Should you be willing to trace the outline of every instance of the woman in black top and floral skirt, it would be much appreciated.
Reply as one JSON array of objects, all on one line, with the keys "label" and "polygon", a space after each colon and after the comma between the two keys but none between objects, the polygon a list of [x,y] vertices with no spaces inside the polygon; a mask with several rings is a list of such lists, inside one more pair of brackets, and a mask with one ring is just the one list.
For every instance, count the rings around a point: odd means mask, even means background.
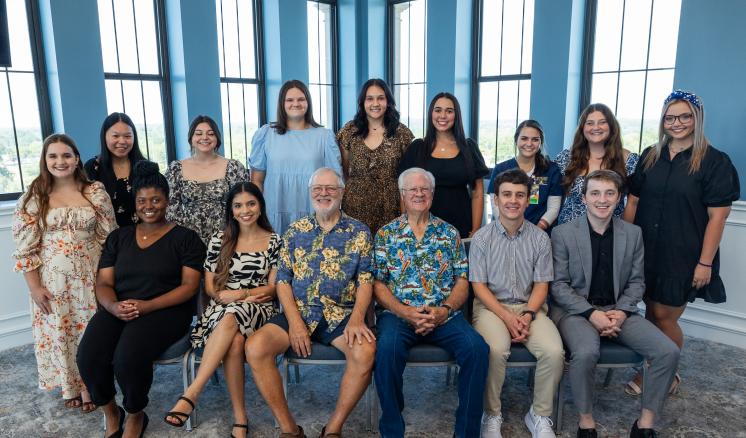
[{"label": "woman in black top and floral skirt", "polygon": [[275,278],[281,239],[272,229],[266,213],[266,204],[261,191],[254,183],[242,182],[233,186],[228,193],[225,205],[225,229],[214,234],[209,242],[205,264],[205,288],[211,299],[207,308],[192,332],[191,341],[194,348],[204,347],[201,363],[195,379],[165,418],[167,424],[178,427],[183,426],[190,415],[203,388],[222,361],[226,383],[233,407],[234,422],[231,437],[242,438],[248,434],[248,423],[245,409],[244,386],[245,340],[276,312],[275,299]]},{"label": "woman in black top and floral skirt", "polygon": [[[95,291],[100,308],[89,323],[78,347],[77,362],[81,375],[95,405],[102,406],[105,416],[106,437],[122,436],[121,431],[126,428],[130,436],[141,436],[149,421],[144,410],[148,403],[148,394],[153,380],[153,362],[170,346],[186,334],[192,319],[192,299],[198,288],[204,261],[205,247],[196,232],[165,220],[169,189],[165,177],[158,172],[158,164],[143,160],[134,166],[132,183],[139,223],[135,226],[119,228],[109,234],[100,259]],[[115,378],[123,395],[123,409],[116,404]],[[125,409],[129,415],[124,426]]]},{"label": "woman in black top and floral skirt", "polygon": [[[677,89],[666,98],[659,127],[659,142],[644,151],[630,180],[630,194],[624,218],[642,227],[645,249],[646,317],[682,348],[683,336],[678,321],[688,302],[692,302],[698,297],[712,303],[725,303],[726,297],[724,285],[719,275],[720,262],[718,249],[732,202],[739,199],[740,191],[738,175],[728,156],[710,145],[704,134],[704,107],[701,99],[692,93]],[[639,379],[628,383],[627,393],[639,393]],[[676,390],[681,380],[677,374],[671,390]]]},{"label": "woman in black top and floral skirt", "polygon": [[481,227],[484,204],[484,194],[483,177],[489,173],[482,155],[474,141],[466,138],[463,127],[460,106],[454,95],[442,91],[434,97],[430,104],[425,138],[414,140],[401,159],[399,173],[409,168],[420,167],[432,173],[435,177],[436,185],[431,210],[432,214],[448,222],[457,228],[462,238],[469,237]]}]

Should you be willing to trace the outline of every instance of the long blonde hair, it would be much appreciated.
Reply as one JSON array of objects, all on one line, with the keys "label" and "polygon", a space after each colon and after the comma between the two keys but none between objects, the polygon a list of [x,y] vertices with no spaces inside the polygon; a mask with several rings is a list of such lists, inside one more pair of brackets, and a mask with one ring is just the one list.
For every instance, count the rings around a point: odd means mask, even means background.
[{"label": "long blonde hair", "polygon": [[694,123],[692,153],[689,165],[688,174],[693,174],[699,170],[702,162],[709,146],[709,142],[704,133],[704,105],[699,99],[700,105],[696,106],[686,99],[673,99],[664,104],[660,117],[658,141],[644,159],[644,170],[646,171],[653,167],[660,157],[662,148],[670,143],[671,138],[666,132],[664,125],[664,118],[669,107],[673,104],[678,102],[682,102],[686,103],[692,112]]}]

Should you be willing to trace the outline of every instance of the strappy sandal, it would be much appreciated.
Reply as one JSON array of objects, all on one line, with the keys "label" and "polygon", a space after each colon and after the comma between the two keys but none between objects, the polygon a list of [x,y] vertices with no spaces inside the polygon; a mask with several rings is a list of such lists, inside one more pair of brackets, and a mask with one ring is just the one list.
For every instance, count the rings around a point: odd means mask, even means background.
[{"label": "strappy sandal", "polygon": [[88,414],[89,413],[93,412],[98,409],[98,405],[97,407],[92,401],[83,401],[81,407],[80,405],[81,412]]},{"label": "strappy sandal", "polygon": [[625,393],[632,396],[638,396],[642,394],[642,388],[632,379],[625,384],[624,391]]},{"label": "strappy sandal", "polygon": [[[191,411],[189,414],[177,411],[169,411],[164,417],[164,422],[174,427],[183,427],[184,425],[191,415]],[[181,396],[178,400],[183,400],[187,402],[192,408],[192,413],[195,408],[194,402],[185,396]],[[168,417],[172,417],[177,420],[174,422],[168,420]]]},{"label": "strappy sandal", "polygon": [[678,394],[680,385],[682,381],[681,377],[678,372],[675,375],[668,392],[669,395],[673,395]]},{"label": "strappy sandal", "polygon": [[[232,426],[232,428],[239,428],[246,429],[247,431],[247,437],[248,435],[248,428],[249,430],[248,424],[244,424],[234,423]],[[236,436],[231,433],[231,438],[237,438]]]},{"label": "strappy sandal", "polygon": [[83,403],[81,394],[77,396],[69,399],[64,399],[64,406],[67,408],[81,408]]}]

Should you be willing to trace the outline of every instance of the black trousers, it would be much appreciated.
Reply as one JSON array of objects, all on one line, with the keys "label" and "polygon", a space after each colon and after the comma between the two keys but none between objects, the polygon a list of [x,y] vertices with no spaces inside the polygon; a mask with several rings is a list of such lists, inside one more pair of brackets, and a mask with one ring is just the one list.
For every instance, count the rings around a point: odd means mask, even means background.
[{"label": "black trousers", "polygon": [[148,394],[153,380],[153,362],[171,345],[186,334],[192,319],[191,303],[187,302],[181,305],[158,310],[128,322],[122,321],[103,309],[99,310],[90,321],[78,347],[77,362],[80,374],[91,396],[92,402],[98,406],[105,405],[113,399],[116,393],[114,382],[115,377],[123,394],[123,406],[128,413],[135,413],[143,410],[148,405]]}]

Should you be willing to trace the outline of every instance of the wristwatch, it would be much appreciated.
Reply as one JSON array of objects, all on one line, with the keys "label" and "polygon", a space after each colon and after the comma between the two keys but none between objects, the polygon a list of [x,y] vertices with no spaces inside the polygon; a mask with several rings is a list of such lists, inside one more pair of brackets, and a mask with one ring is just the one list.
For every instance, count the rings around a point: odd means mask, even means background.
[{"label": "wristwatch", "polygon": [[523,310],[520,315],[522,316],[526,314],[530,314],[531,315],[531,319],[533,322],[536,318],[536,312],[531,310]]},{"label": "wristwatch", "polygon": [[446,308],[448,311],[448,315],[447,313],[448,318],[452,317],[454,313],[454,310],[452,306],[446,303],[442,303],[441,306],[442,307]]}]

